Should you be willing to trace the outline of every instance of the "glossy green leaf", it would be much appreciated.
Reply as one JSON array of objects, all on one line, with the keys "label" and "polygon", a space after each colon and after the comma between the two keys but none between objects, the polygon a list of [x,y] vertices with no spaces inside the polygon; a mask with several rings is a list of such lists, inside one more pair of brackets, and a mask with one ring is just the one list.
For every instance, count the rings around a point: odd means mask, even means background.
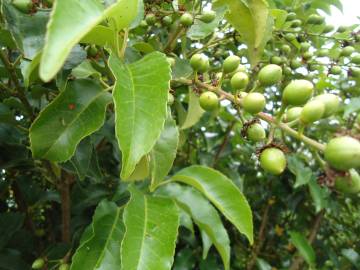
[{"label": "glossy green leaf", "polygon": [[309,265],[314,265],[316,256],[314,251],[312,247],[307,240],[301,233],[292,231],[294,232],[290,232],[291,241],[297,249],[301,255]]},{"label": "glossy green leaf", "polygon": [[147,196],[138,191],[134,186],[130,186],[131,198],[124,211],[124,221],[126,230],[121,249],[122,270],[170,270],[172,266],[179,223],[179,214],[176,206],[174,202],[167,198],[160,198]]},{"label": "glossy green leaf", "polygon": [[38,75],[37,73],[41,57],[41,53],[39,53],[34,57],[35,58],[31,61],[24,60],[21,64],[21,67],[24,80],[24,84],[26,88],[28,88],[30,84],[32,77],[33,77],[35,73],[37,77]]},{"label": "glossy green leaf", "polygon": [[[190,187],[180,185],[175,183],[172,183],[160,188],[157,192],[160,194],[169,196],[175,199],[179,206],[189,214],[202,232],[203,243],[205,243],[205,255],[213,243],[220,254],[222,258],[225,269],[229,269],[230,265],[230,241],[227,233],[216,210],[198,191]],[[207,236],[211,240],[210,245],[208,241]]]},{"label": "glossy green leaf", "polygon": [[110,58],[109,64],[116,78],[116,82],[113,94],[115,104],[116,124],[116,134],[122,155],[122,166],[121,177],[124,179],[128,178],[134,170],[136,165],[144,155],[149,153],[159,137],[163,129],[167,113],[167,101],[170,78],[170,66],[164,54],[158,52],[154,52],[145,56],[143,59],[131,64],[125,64],[113,54]]},{"label": "glossy green leaf", "polygon": [[139,163],[136,165],[135,169],[131,175],[125,180],[128,181],[132,181],[143,180],[147,177],[149,176],[150,171],[150,167],[149,163],[150,163],[148,155],[144,155],[146,156],[143,156]]},{"label": "glossy green leaf", "polygon": [[48,81],[54,77],[64,63],[73,46],[77,43],[98,24],[107,17],[112,17],[116,22],[118,29],[128,26],[135,17],[137,13],[138,1],[131,1],[121,0],[117,1],[112,5],[105,9],[103,5],[98,0],[79,1],[63,0],[61,1],[56,1],[54,6],[48,26],[48,30],[46,36],[46,42],[41,60],[40,71],[40,76],[44,81]]},{"label": "glossy green leaf", "polygon": [[193,186],[205,195],[219,210],[230,221],[234,224],[237,229],[247,237],[251,244],[253,243],[253,228],[252,213],[249,205],[246,199],[239,189],[235,185],[233,182],[224,175],[217,171],[208,167],[200,166],[191,166],[180,171],[172,177],[173,180]]},{"label": "glossy green leaf", "polygon": [[207,258],[209,251],[213,244],[210,236],[203,230],[201,230],[201,236],[203,252],[202,253],[202,259],[205,260]]},{"label": "glossy green leaf", "polygon": [[49,18],[49,11],[39,11],[32,15],[22,13],[13,6],[9,0],[3,0],[1,6],[1,12],[4,16],[6,24],[6,28],[10,31],[16,43],[18,48],[22,51],[27,59],[33,59],[35,56],[41,49],[43,47],[46,29],[46,24]]},{"label": "glossy green leaf", "polygon": [[184,122],[181,126],[181,129],[187,129],[195,125],[200,119],[204,113],[205,112],[200,106],[199,100],[199,96],[190,88],[189,89],[189,101],[188,110]]},{"label": "glossy green leaf", "polygon": [[151,179],[151,188],[155,189],[158,184],[166,177],[171,169],[176,156],[179,139],[179,134],[178,129],[175,121],[171,118],[170,114],[167,119],[163,130],[159,138],[150,153]]},{"label": "glossy green leaf", "polygon": [[91,64],[90,60],[86,60],[72,70],[72,74],[75,78],[79,79],[86,78],[92,76],[99,78],[101,75]]},{"label": "glossy green leaf", "polygon": [[225,15],[225,17],[229,22],[240,34],[241,38],[248,47],[250,60],[252,66],[255,66],[261,58],[263,51],[267,42],[271,37],[273,24],[273,20],[266,0],[238,1],[240,0],[217,0],[214,5],[218,7],[228,6],[228,11]]},{"label": "glossy green leaf", "polygon": [[122,219],[123,209],[118,207],[115,203],[104,200],[100,203],[97,208],[94,215],[93,220],[88,230],[86,230],[82,239],[81,244],[73,256],[72,261],[71,270],[89,270],[102,269],[111,270],[120,269],[121,263],[120,251],[121,243],[125,232],[125,228]]},{"label": "glossy green leaf", "polygon": [[68,160],[74,153],[77,145],[81,139],[89,135],[101,127],[105,118],[105,110],[107,105],[111,100],[111,95],[107,92],[103,90],[101,86],[93,81],[84,79],[67,83],[66,89],[57,96],[39,115],[32,125],[30,131],[31,149],[34,157],[47,159],[53,161],[62,162]]},{"label": "glossy green leaf", "polygon": [[97,25],[81,39],[80,43],[86,43],[95,45],[100,46],[108,47],[113,50],[116,50],[116,43],[121,44],[121,39],[119,34],[117,42],[115,32],[113,28],[101,25]]}]

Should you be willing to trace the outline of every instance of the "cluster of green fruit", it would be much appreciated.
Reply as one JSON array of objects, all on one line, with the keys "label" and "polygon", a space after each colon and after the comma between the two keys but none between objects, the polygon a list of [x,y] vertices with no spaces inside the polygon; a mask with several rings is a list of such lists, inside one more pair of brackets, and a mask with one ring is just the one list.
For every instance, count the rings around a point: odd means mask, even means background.
[{"label": "cluster of green fruit", "polygon": [[[46,262],[45,259],[41,258],[39,258],[35,260],[32,265],[32,269],[36,269],[37,270],[42,269],[46,266]],[[70,268],[69,264],[62,262],[62,260],[61,259],[59,265],[58,270],[69,270]]]},{"label": "cluster of green fruit", "polygon": [[[280,110],[277,114],[277,120],[285,123],[290,126],[299,125],[299,137],[303,128],[323,118],[327,118],[336,113],[340,104],[339,96],[329,93],[324,93],[313,97],[314,93],[314,86],[311,81],[301,79],[291,81],[282,92],[282,106]],[[218,88],[220,88],[222,80],[226,76],[230,77],[230,82],[231,86],[237,93],[238,98],[237,102],[245,112],[255,115],[263,111],[266,105],[266,99],[262,92],[265,87],[273,86],[277,84],[282,80],[283,70],[279,65],[273,64],[269,64],[265,66],[259,71],[255,87],[250,92],[246,92],[249,82],[249,77],[245,69],[240,63],[240,57],[233,55],[228,57],[224,60]],[[355,169],[360,167],[360,145],[359,141],[350,137],[339,137],[331,140],[327,145],[325,149],[325,158],[329,165],[336,170],[343,171],[350,171],[346,176],[346,181],[342,178],[337,179],[336,186],[340,190],[345,190],[360,191],[360,178]],[[281,174],[286,168],[286,158],[284,153],[280,148],[269,145],[269,147],[265,146],[260,154],[260,165],[265,171],[275,175]],[[200,95],[199,102],[201,107],[206,111],[213,111],[217,109],[219,105],[219,98],[215,91],[205,91]],[[256,122],[246,127],[246,136],[250,141],[257,142],[265,141],[266,136],[266,132],[260,123]],[[190,63],[194,71],[196,77],[198,72],[206,72],[209,68],[209,61],[204,55],[196,54],[191,57]],[[351,185],[350,189],[347,185]]]},{"label": "cluster of green fruit", "polygon": [[[180,25],[184,27],[189,27],[193,24],[195,19],[197,19],[205,23],[209,23],[213,22],[216,17],[216,12],[212,10],[208,10],[210,11],[203,11],[202,14],[195,16],[188,12],[183,13],[180,17],[179,20]],[[141,22],[141,26],[145,27],[155,25],[157,21],[157,16],[153,13],[148,13],[145,18],[146,19]],[[173,22],[173,17],[169,15],[165,15],[167,16],[162,17],[161,21],[163,25],[168,26],[170,26]]]}]

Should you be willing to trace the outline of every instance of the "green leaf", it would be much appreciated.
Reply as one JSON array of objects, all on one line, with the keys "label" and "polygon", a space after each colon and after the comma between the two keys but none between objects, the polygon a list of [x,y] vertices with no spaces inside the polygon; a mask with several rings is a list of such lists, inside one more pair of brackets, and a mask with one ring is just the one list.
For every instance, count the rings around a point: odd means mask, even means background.
[{"label": "green leaf", "polygon": [[[115,35],[115,32],[113,28],[101,25],[97,25],[81,39],[80,43],[86,43],[95,45],[99,46],[108,47],[112,50],[116,50],[116,47],[117,41],[119,45],[121,41],[120,35]],[[115,39],[118,37],[118,40]]]},{"label": "green leaf", "polygon": [[261,57],[266,44],[272,35],[273,20],[266,0],[256,0],[246,1],[232,0],[218,0],[213,4],[216,7],[228,6],[228,11],[225,15],[226,20],[238,31],[243,41],[247,46],[248,48],[251,66],[255,66],[257,64]]},{"label": "green leaf", "polygon": [[85,230],[84,235],[82,238],[81,244],[73,256],[72,261],[71,270],[86,270],[99,269],[114,270],[120,269],[121,264],[120,251],[121,242],[124,236],[125,228],[122,219],[122,208],[119,208],[115,203],[104,200],[98,206],[95,212],[92,223],[89,228],[90,229]]},{"label": "green leaf", "polygon": [[184,121],[181,126],[181,129],[187,129],[195,125],[200,119],[204,113],[205,112],[200,106],[199,100],[199,96],[189,87],[189,102],[188,109],[185,120]]},{"label": "green leaf", "polygon": [[155,189],[158,184],[166,177],[171,169],[176,156],[179,139],[179,132],[175,121],[171,117],[171,115],[169,115],[165,122],[165,125],[163,130],[153,149],[151,150],[150,155],[151,177],[151,189]]},{"label": "green leaf", "polygon": [[222,258],[225,269],[229,269],[230,265],[230,241],[227,233],[215,208],[196,190],[190,187],[180,185],[175,183],[172,183],[160,188],[157,192],[158,194],[170,196],[176,200],[177,204],[189,214],[202,232],[203,244],[205,241],[205,246],[204,253],[206,254],[211,245],[208,245],[207,236],[215,246]]},{"label": "green leaf", "polygon": [[25,14],[16,9],[9,0],[3,0],[2,3],[1,14],[3,14],[6,23],[6,27],[11,33],[16,43],[18,48],[24,53],[25,58],[29,59],[33,59],[43,46],[46,29],[46,24],[48,20],[49,16],[49,11],[38,11],[34,14],[31,15]]},{"label": "green leaf", "polygon": [[311,169],[307,167],[305,167],[304,163],[301,161],[299,157],[295,155],[292,155],[288,157],[288,167],[291,172],[296,176],[296,181],[294,187],[297,188],[308,183],[310,180],[313,174]]},{"label": "green leaf", "polygon": [[91,65],[91,61],[90,60],[86,60],[72,70],[72,74],[75,78],[79,79],[86,78],[92,76],[97,77],[97,78],[101,77],[101,74]]},{"label": "green leaf", "polygon": [[260,258],[257,258],[256,261],[257,266],[259,270],[271,270],[273,269],[269,263],[264,260]]},{"label": "green leaf", "polygon": [[31,61],[24,60],[21,64],[22,72],[24,80],[24,84],[26,88],[28,88],[30,84],[30,82],[33,76],[38,76],[38,74],[37,73],[41,57],[41,53],[39,53],[34,57],[35,58]]},{"label": "green leaf", "polygon": [[316,212],[318,213],[319,212],[327,206],[327,199],[329,195],[326,189],[320,187],[314,178],[314,177],[309,181],[308,186],[309,184],[310,193],[314,203]]},{"label": "green leaf", "polygon": [[205,260],[207,258],[208,254],[209,251],[213,244],[210,236],[203,230],[201,230],[201,235],[203,250],[202,255],[202,259]]},{"label": "green leaf", "polygon": [[341,251],[341,254],[348,260],[357,268],[355,269],[360,269],[360,256],[354,249],[350,248],[346,249],[342,249]]},{"label": "green leaf", "polygon": [[34,157],[47,159],[52,161],[61,162],[68,160],[74,153],[77,145],[81,139],[89,135],[99,129],[103,124],[105,117],[105,110],[107,105],[111,100],[111,95],[103,90],[101,86],[93,81],[84,79],[67,83],[66,89],[57,96],[39,115],[30,128],[30,133],[31,149]]},{"label": "green leaf", "polygon": [[76,44],[99,23],[107,17],[111,17],[115,22],[117,26],[117,30],[127,27],[136,16],[138,8],[138,1],[118,0],[112,5],[105,9],[98,0],[79,1],[65,0],[60,1],[56,1],[54,5],[50,20],[48,24],[48,30],[46,36],[46,41],[41,61],[40,70],[40,77],[45,81],[51,80],[60,69],[64,63],[72,48]]},{"label": "green leaf", "polygon": [[149,176],[150,170],[150,163],[148,155],[144,155],[146,156],[143,156],[139,163],[136,165],[135,169],[131,175],[125,180],[128,181],[133,181],[142,180]]},{"label": "green leaf", "polygon": [[144,155],[148,154],[154,146],[162,131],[167,114],[167,102],[170,77],[170,66],[164,54],[158,52],[154,52],[145,56],[143,59],[129,65],[124,63],[114,55],[110,55],[109,64],[116,78],[116,82],[113,95],[115,105],[116,123],[116,134],[122,155],[122,166],[121,177],[124,179],[128,178],[134,170],[136,165]]},{"label": "green leaf", "polygon": [[24,221],[24,214],[20,213],[14,213],[8,212],[10,213],[1,213],[0,216],[0,250],[3,249],[14,234],[16,232],[22,228]]},{"label": "green leaf", "polygon": [[315,260],[316,256],[314,251],[312,247],[307,240],[301,233],[293,231],[294,232],[290,232],[291,241],[296,248],[297,248],[300,254],[305,260],[311,266],[315,264]]},{"label": "green leaf", "polygon": [[246,236],[251,244],[253,243],[253,228],[252,213],[249,205],[246,199],[239,189],[238,189],[233,182],[224,175],[217,171],[207,167],[201,166],[192,166],[182,170],[172,177],[173,181],[178,181],[192,186],[202,192],[219,210],[228,220],[232,222],[237,229]]},{"label": "green leaf", "polygon": [[272,17],[273,15],[274,21],[274,25],[276,29],[282,29],[284,24],[285,24],[287,16],[288,13],[284,10],[278,9],[272,9],[271,12]]},{"label": "green leaf", "polygon": [[134,186],[130,186],[131,198],[124,211],[124,221],[126,229],[125,235],[122,243],[121,250],[122,270],[170,270],[173,263],[173,258],[175,250],[175,246],[179,224],[179,215],[178,210],[174,202],[167,198],[161,198],[146,196],[139,191]]},{"label": "green leaf", "polygon": [[216,13],[216,18],[210,23],[205,23],[200,20],[196,20],[189,30],[188,29],[187,35],[190,39],[195,40],[199,40],[204,38],[214,33],[215,29],[219,24],[222,19],[223,21],[224,14],[226,10],[226,8],[225,7],[222,7],[215,9]]}]

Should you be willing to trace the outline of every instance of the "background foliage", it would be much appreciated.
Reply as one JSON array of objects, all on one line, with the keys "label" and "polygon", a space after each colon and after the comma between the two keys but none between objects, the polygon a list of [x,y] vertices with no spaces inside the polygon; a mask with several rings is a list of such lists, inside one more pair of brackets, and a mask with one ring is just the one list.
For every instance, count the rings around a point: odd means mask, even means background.
[{"label": "background foliage", "polygon": [[[360,269],[360,193],[348,194],[334,189],[332,179],[346,175],[333,170],[322,160],[324,144],[335,136],[350,135],[359,139],[360,122],[357,113],[360,109],[360,35],[358,26],[333,28],[318,15],[316,24],[309,19],[321,10],[329,14],[331,5],[342,9],[340,0],[257,0],[177,1],[107,0],[103,1],[41,0],[0,0],[0,170],[0,270],[49,269],[73,270],[92,269],[147,269],[152,270],[175,269]],[[315,84],[315,95],[330,93],[338,95],[341,101],[339,109],[332,115],[306,127],[302,137],[285,123],[279,125],[275,115],[281,108],[282,91],[293,79],[305,79]],[[242,60],[239,69],[251,78],[245,90],[263,92],[267,100],[263,112],[255,116],[242,110],[242,95],[231,87],[230,76],[221,76],[224,61],[231,54]],[[271,175],[261,168],[258,159],[262,147],[267,144],[279,146],[286,153],[287,168],[280,176]],[[259,70],[270,63],[281,66],[282,74],[281,81],[269,87],[258,85]],[[268,134],[267,142],[253,143],[244,135],[244,126],[251,124],[256,117]],[[200,93],[207,90],[217,93],[222,105],[210,112],[205,112],[198,102]],[[189,61],[192,56],[201,53],[211,63],[203,72],[195,73]],[[217,15],[207,22],[200,16],[211,8]],[[188,25],[182,17],[184,13],[193,17]]]}]

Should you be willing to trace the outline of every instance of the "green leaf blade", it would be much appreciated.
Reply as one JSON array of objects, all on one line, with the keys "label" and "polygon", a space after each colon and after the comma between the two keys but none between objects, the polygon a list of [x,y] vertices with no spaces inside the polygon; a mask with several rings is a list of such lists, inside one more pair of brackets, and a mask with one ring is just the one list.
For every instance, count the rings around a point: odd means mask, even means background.
[{"label": "green leaf blade", "polygon": [[162,195],[166,195],[172,197],[185,212],[191,215],[192,218],[199,228],[200,228],[203,242],[203,256],[206,256],[208,251],[213,243],[221,256],[225,269],[230,269],[230,242],[229,237],[215,208],[196,190],[190,187],[180,185],[176,183],[172,183],[160,188],[157,192]]},{"label": "green leaf blade", "polygon": [[131,193],[131,198],[124,211],[124,220],[126,231],[121,248],[122,270],[170,270],[173,263],[173,258],[175,251],[175,244],[177,236],[179,224],[179,215],[178,210],[174,202],[167,198],[159,198],[146,196],[136,189],[133,185],[129,189]]},{"label": "green leaf blade", "polygon": [[154,52],[145,56],[143,59],[129,65],[123,63],[114,55],[110,56],[109,64],[116,78],[116,82],[113,95],[115,105],[116,123],[116,134],[122,155],[122,167],[121,176],[124,180],[129,177],[142,157],[150,152],[160,135],[164,125],[167,114],[167,99],[170,80],[170,67],[164,55],[158,52]]},{"label": "green leaf blade", "polygon": [[74,153],[77,145],[81,139],[89,135],[99,129],[103,124],[105,117],[105,110],[107,105],[111,100],[111,95],[102,89],[100,85],[90,80],[78,80],[69,83],[64,91],[59,94],[39,115],[30,128],[30,135],[31,149],[34,157],[47,159],[56,162],[62,162],[68,160]]},{"label": "green leaf blade", "polygon": [[309,265],[314,265],[316,256],[314,251],[312,247],[307,240],[301,233],[297,232],[290,232],[291,241],[298,250],[301,255]]},{"label": "green leaf blade", "polygon": [[203,193],[219,210],[220,212],[224,214],[227,219],[233,223],[238,230],[246,236],[251,244],[253,243],[253,225],[251,209],[246,199],[239,189],[234,184],[231,180],[219,172],[210,168],[202,166],[192,166],[182,170],[172,177],[173,181],[178,181],[192,186]]},{"label": "green leaf blade", "polygon": [[121,241],[124,235],[125,229],[122,219],[123,210],[116,205],[115,203],[107,201],[102,201],[97,208],[94,215],[92,224],[85,231],[83,235],[81,244],[73,256],[72,261],[71,270],[88,270],[103,269],[112,270],[119,269],[121,264],[120,257],[120,251]]}]

